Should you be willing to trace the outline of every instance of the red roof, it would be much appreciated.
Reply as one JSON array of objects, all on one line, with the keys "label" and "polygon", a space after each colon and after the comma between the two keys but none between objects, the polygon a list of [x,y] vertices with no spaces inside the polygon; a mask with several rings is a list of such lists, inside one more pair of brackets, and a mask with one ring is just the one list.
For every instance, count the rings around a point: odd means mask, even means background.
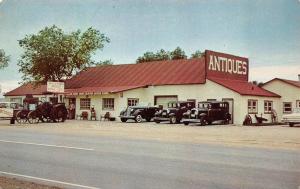
[{"label": "red roof", "polygon": [[223,86],[238,93],[242,95],[256,96],[273,97],[280,97],[280,96],[267,90],[266,90],[255,85],[246,81],[238,80],[232,80],[217,78],[210,78],[208,79]]},{"label": "red roof", "polygon": [[118,92],[135,88],[138,88],[151,85],[172,85],[176,84],[180,85],[185,84],[200,84],[205,83],[205,58],[198,58],[196,59],[188,59],[161,61],[135,64],[117,65],[111,65],[96,67],[91,67],[75,76],[66,83],[66,92],[78,93],[85,92]]},{"label": "red roof", "polygon": [[37,95],[41,95],[46,93],[47,92],[47,88],[46,85],[40,85],[35,87],[31,84],[25,84],[15,89],[4,94],[4,96],[23,96],[27,94]]},{"label": "red roof", "polygon": [[300,88],[300,81],[289,80],[285,79],[277,78],[275,78],[263,84],[266,85],[268,83],[273,82],[271,81],[277,80],[287,83],[296,87]]}]

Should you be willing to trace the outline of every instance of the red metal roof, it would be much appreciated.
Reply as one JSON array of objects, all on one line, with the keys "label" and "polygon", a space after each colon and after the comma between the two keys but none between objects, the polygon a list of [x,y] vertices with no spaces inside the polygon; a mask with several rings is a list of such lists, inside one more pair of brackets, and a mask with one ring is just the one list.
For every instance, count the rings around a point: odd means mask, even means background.
[{"label": "red metal roof", "polygon": [[266,85],[268,83],[273,82],[271,81],[277,80],[287,83],[296,87],[300,88],[300,81],[289,80],[285,79],[277,78],[275,78],[263,84]]},{"label": "red metal roof", "polygon": [[188,59],[151,62],[136,64],[116,65],[112,65],[96,67],[91,67],[75,76],[66,83],[66,91],[74,93],[79,92],[118,92],[135,88],[152,85],[197,84],[205,83],[205,58],[199,58],[197,59]]},{"label": "red metal roof", "polygon": [[15,89],[4,94],[4,96],[23,96],[27,94],[37,95],[41,95],[47,92],[47,88],[46,85],[40,85],[35,87],[31,84],[25,84]]},{"label": "red metal roof", "polygon": [[266,90],[255,85],[246,81],[236,80],[232,80],[217,78],[210,78],[208,79],[223,86],[238,93],[242,95],[256,96],[273,97],[280,97],[280,96],[267,90]]}]

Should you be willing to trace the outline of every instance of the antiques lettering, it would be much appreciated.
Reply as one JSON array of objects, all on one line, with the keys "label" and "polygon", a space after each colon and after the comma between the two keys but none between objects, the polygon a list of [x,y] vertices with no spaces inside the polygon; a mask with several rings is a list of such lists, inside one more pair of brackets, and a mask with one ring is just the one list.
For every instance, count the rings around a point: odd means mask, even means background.
[{"label": "antiques lettering", "polygon": [[208,69],[210,70],[224,72],[232,74],[247,75],[247,62],[242,61],[223,57],[210,55],[209,65]]}]

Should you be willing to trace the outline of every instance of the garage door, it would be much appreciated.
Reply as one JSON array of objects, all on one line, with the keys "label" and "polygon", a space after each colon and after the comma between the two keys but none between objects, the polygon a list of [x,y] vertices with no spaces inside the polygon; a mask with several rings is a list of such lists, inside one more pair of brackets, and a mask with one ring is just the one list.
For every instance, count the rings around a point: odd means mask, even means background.
[{"label": "garage door", "polygon": [[157,96],[153,97],[155,98],[155,105],[160,105],[164,107],[162,108],[166,108],[168,107],[168,103],[171,101],[177,101],[178,99],[179,98],[175,95],[171,96]]}]

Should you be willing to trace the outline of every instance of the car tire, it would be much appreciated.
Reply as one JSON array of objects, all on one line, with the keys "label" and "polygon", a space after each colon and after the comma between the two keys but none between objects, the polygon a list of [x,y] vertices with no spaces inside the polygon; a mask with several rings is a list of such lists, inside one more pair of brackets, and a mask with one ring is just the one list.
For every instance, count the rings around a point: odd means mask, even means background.
[{"label": "car tire", "polygon": [[146,118],[146,121],[149,122],[151,121],[151,118]]},{"label": "car tire", "polygon": [[183,122],[185,126],[186,124],[186,126],[189,125],[189,122]]},{"label": "car tire", "polygon": [[170,123],[172,124],[176,124],[177,122],[177,120],[175,116],[171,116],[173,117],[170,117]]},{"label": "car tire", "polygon": [[294,126],[294,123],[289,123],[289,126],[292,127]]},{"label": "car tire", "polygon": [[126,122],[127,120],[128,119],[122,118],[121,117],[121,122]]},{"label": "car tire", "polygon": [[135,122],[140,123],[141,123],[143,119],[141,115],[140,114],[135,117]]},{"label": "car tire", "polygon": [[200,120],[200,124],[201,126],[205,126],[206,125],[206,121],[205,118],[201,118]]}]

